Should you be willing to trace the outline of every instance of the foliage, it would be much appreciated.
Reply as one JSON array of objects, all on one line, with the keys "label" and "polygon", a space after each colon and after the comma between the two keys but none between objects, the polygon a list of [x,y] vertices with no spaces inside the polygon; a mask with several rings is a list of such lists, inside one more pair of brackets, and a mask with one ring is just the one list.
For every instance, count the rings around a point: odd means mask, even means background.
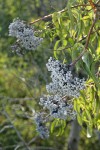
[{"label": "foliage", "polygon": [[92,32],[90,33],[93,20],[94,13],[90,6],[82,7],[72,7],[75,2],[73,1],[69,1],[66,8],[64,12],[54,12],[52,15],[52,27],[50,31],[52,34],[53,32],[51,40],[53,42],[54,56],[57,59],[59,59],[65,63],[70,64],[75,61],[78,57],[83,51],[87,51],[80,57],[80,59],[74,63],[72,63],[75,68],[75,69],[74,73],[79,75],[81,77],[85,77],[86,79],[86,85],[85,90],[81,91],[81,96],[77,99],[74,100],[74,107],[77,113],[77,118],[80,124],[81,125],[85,123],[87,127],[87,134],[92,134],[92,131],[95,127],[95,129],[99,130],[99,123],[100,118],[99,114],[100,114],[99,108],[100,108],[99,104],[100,98],[100,86],[99,65],[98,65],[100,61],[99,52],[100,48],[99,43],[99,38],[100,34],[99,29],[100,20],[97,18],[100,17],[100,16],[96,16],[95,30],[92,29]]}]

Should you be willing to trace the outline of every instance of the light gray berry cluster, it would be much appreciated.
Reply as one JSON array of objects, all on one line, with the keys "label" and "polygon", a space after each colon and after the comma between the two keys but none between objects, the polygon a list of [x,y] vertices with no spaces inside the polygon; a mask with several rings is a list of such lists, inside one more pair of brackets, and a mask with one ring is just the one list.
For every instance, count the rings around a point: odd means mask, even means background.
[{"label": "light gray berry cluster", "polygon": [[35,123],[36,123],[37,129],[36,129],[40,136],[40,137],[44,139],[44,138],[48,138],[49,136],[49,131],[47,127],[45,125],[43,115],[40,113],[37,114],[36,112],[34,119]]},{"label": "light gray berry cluster", "polygon": [[45,96],[41,98],[40,97],[40,102],[39,104],[43,106],[45,108],[49,110],[50,114],[51,117],[63,119],[67,119],[67,117],[71,117],[69,118],[74,119],[76,114],[73,110],[73,106],[72,103],[70,103],[63,99],[58,95],[47,95]]},{"label": "light gray berry cluster", "polygon": [[51,76],[52,82],[48,85],[46,85],[46,90],[47,88],[48,93],[54,94],[58,94],[62,96],[67,95],[69,97],[75,98],[79,97],[80,93],[80,90],[84,89],[84,84],[85,80],[83,79],[77,78],[79,77],[74,77],[72,74],[72,73],[65,64],[60,63],[60,61],[56,60],[51,57],[49,58],[51,59],[49,59],[47,64],[46,64],[48,71],[51,71]]},{"label": "light gray berry cluster", "polygon": [[69,118],[74,119],[76,115],[75,111],[73,109],[73,98],[76,98],[80,96],[80,90],[84,89],[84,79],[80,79],[76,77],[73,76],[72,73],[66,65],[61,63],[60,61],[56,60],[51,57],[50,58],[47,64],[46,64],[48,71],[52,72],[51,73],[51,77],[52,81],[49,85],[46,85],[47,92],[50,94],[45,96],[41,98],[40,99],[40,105],[41,105],[45,108],[49,110],[50,116],[54,117],[55,118],[65,119]]},{"label": "light gray berry cluster", "polygon": [[9,36],[16,37],[18,42],[19,42],[20,46],[23,47],[28,50],[34,50],[39,46],[43,39],[35,36],[34,33],[34,28],[32,26],[28,25],[23,21],[19,19],[17,19],[13,21],[9,26]]}]

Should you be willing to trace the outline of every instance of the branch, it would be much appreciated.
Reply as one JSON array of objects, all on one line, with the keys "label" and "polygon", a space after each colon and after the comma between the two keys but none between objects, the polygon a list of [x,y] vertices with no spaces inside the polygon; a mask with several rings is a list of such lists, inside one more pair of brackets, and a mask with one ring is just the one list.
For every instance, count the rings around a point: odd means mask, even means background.
[{"label": "branch", "polygon": [[80,134],[81,128],[78,123],[77,120],[74,120],[72,123],[72,127],[70,133],[68,144],[68,150],[78,150],[78,143],[80,138]]},{"label": "branch", "polygon": [[3,132],[7,129],[13,128],[12,127],[12,125],[8,125],[4,126],[0,131],[0,134]]},{"label": "branch", "polygon": [[34,143],[35,141],[36,140],[40,137],[37,136],[33,138],[29,141],[28,145],[30,145]]},{"label": "branch", "polygon": [[[34,21],[29,23],[31,25],[37,22],[44,20],[48,18],[51,18],[53,14],[54,13],[44,16],[43,17],[38,19]],[[70,8],[75,8],[83,6],[83,7],[90,6],[85,4],[80,4],[78,5],[73,6]],[[63,10],[56,12],[58,13],[62,13],[67,11],[69,9],[63,9]]]},{"label": "branch", "polygon": [[70,65],[71,66],[75,65],[82,57],[87,50],[88,48],[90,37],[91,34],[94,26],[96,22],[96,18],[94,18],[94,20],[88,34],[85,46],[84,50],[83,50],[79,56],[78,58],[77,56],[77,59],[73,61]]},{"label": "branch", "polygon": [[19,98],[16,98],[8,97],[0,95],[0,99],[5,99],[10,101],[8,102],[15,102],[26,101],[30,101],[36,98],[34,97],[30,98],[32,97]]}]

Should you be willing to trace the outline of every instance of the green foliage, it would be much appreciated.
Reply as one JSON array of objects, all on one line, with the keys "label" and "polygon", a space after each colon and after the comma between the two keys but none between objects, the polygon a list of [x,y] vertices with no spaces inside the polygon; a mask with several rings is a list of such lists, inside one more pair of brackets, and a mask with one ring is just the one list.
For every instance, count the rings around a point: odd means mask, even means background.
[{"label": "green foliage", "polygon": [[65,120],[57,119],[56,119],[52,122],[51,127],[51,133],[54,133],[52,132],[56,133],[56,136],[60,136],[64,133],[66,126],[66,121]]},{"label": "green foliage", "polygon": [[92,79],[91,79],[87,81],[86,85],[86,89],[82,91],[81,92],[81,97],[80,95],[79,99],[75,99],[74,102],[74,108],[76,111],[78,115],[77,116],[78,121],[80,124],[81,125],[85,123],[87,128],[87,136],[91,136],[93,131],[93,129],[97,129],[100,130],[100,126],[99,126],[98,122],[100,122],[100,96],[99,98],[100,94],[100,91],[95,85]]},{"label": "green foliage", "polygon": [[[75,2],[76,5],[75,1],[69,1],[67,7],[66,7],[64,12],[57,12],[53,13],[52,18],[52,27],[51,32],[53,32],[53,36],[52,38],[54,42],[53,45],[54,53],[54,57],[63,61],[63,62],[67,62],[67,64],[69,64],[78,58],[78,57],[84,50],[89,36],[90,36],[88,43],[87,53],[86,51],[80,60],[75,64],[75,74],[79,74],[79,76],[81,72],[81,77],[85,77],[86,79],[86,87],[83,92],[81,90],[81,95],[78,99],[74,100],[74,107],[77,113],[77,119],[81,126],[85,123],[87,127],[87,136],[91,136],[92,134],[93,129],[100,129],[99,123],[98,123],[100,119],[99,117],[100,111],[99,112],[100,104],[99,106],[100,100],[100,77],[99,79],[100,73],[99,65],[100,61],[100,52],[99,54],[100,48],[99,49],[100,45],[99,33],[100,35],[99,28],[100,20],[97,20],[95,26],[95,30],[93,30],[90,34],[92,35],[88,35],[91,27],[92,25],[94,13],[90,6],[86,6],[85,8],[79,7],[72,7]],[[55,126],[59,123],[58,122],[57,120],[52,123],[51,131],[53,131]],[[58,132],[59,134],[59,130],[58,128]]]}]

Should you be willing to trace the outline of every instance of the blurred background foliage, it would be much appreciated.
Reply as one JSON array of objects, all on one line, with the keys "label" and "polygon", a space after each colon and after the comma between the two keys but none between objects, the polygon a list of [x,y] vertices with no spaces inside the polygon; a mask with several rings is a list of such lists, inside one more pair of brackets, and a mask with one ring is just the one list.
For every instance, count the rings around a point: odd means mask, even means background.
[{"label": "blurred background foliage", "polygon": [[[55,44],[54,48],[56,49],[59,43],[61,45],[61,49],[63,49],[63,45],[71,46],[74,44],[73,38],[68,38],[68,42],[72,44],[68,45],[65,40],[60,39],[59,34],[64,39],[67,35],[63,34],[63,29],[66,28],[66,24],[63,24],[62,30],[59,25],[57,28],[58,23],[54,20],[58,19],[53,14],[53,27],[59,29],[49,33],[49,29],[44,31],[44,22],[40,22],[35,24],[35,28],[43,31],[43,32],[43,36],[47,38],[46,42],[34,52],[31,51],[22,56],[17,55],[11,51],[11,45],[14,41],[12,38],[8,37],[8,27],[10,23],[11,23],[13,19],[18,17],[23,20],[29,22],[33,21],[38,18],[53,12],[56,10],[60,10],[63,5],[56,6],[59,4],[52,1],[46,0],[4,0],[0,0],[0,149],[5,150],[12,150],[17,149],[23,150],[27,149],[25,143],[33,150],[43,149],[52,150],[67,150],[67,143],[69,135],[70,129],[70,123],[66,123],[67,125],[64,133],[60,136],[56,136],[56,132],[52,133],[49,139],[43,140],[38,136],[36,132],[35,127],[33,120],[28,118],[30,115],[32,118],[32,109],[41,110],[41,109],[38,105],[39,97],[45,93],[46,93],[45,86],[49,81],[48,73],[46,69],[45,65],[49,57],[53,55],[53,54],[62,60],[67,57],[67,58],[70,63],[70,55],[66,55],[64,51],[58,52],[52,51],[53,44],[54,46],[53,40],[59,39],[60,42]],[[81,134],[79,145],[79,150],[99,150],[100,142],[100,135],[97,136],[95,132],[92,138],[88,139],[83,128]],[[47,19],[46,22],[45,29],[52,26],[49,21],[51,19]],[[68,3],[64,1],[63,2],[64,6]],[[76,36],[80,39],[80,33]],[[22,147],[18,147],[18,145],[22,145]],[[83,1],[87,3],[87,0]],[[87,21],[86,24],[90,24]],[[67,24],[70,25],[70,22]],[[82,2],[81,0],[78,2]],[[60,23],[62,23],[60,19]],[[74,28],[74,22],[73,25]],[[49,43],[52,42],[52,44]]]}]

